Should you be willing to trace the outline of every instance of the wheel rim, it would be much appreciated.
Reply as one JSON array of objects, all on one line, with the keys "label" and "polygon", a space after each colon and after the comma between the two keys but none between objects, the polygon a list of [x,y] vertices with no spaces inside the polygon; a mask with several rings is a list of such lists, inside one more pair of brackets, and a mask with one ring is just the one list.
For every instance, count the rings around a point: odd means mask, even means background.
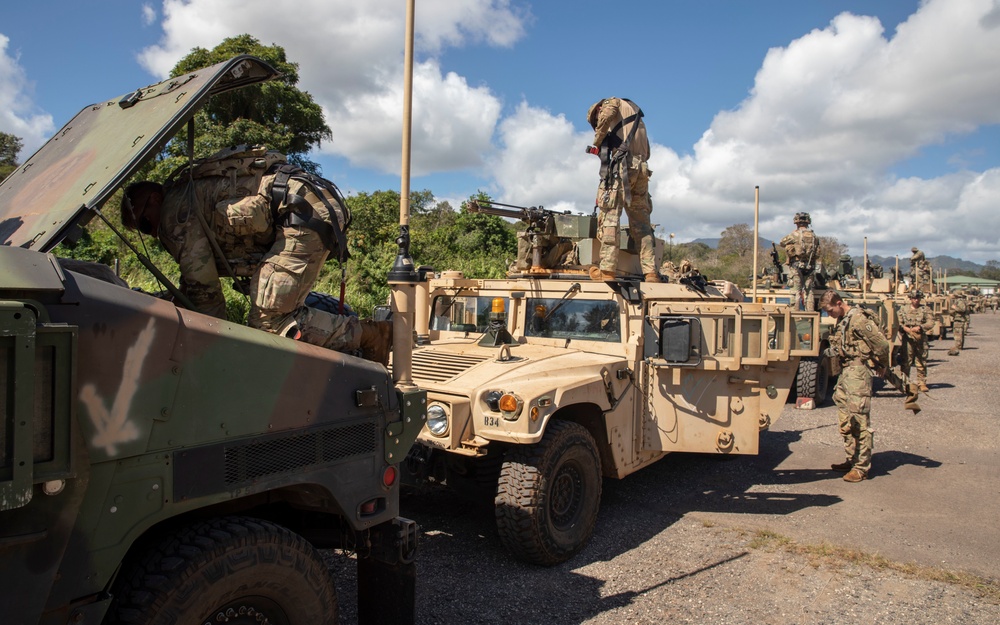
[{"label": "wheel rim", "polygon": [[279,605],[272,600],[257,596],[251,596],[238,599],[214,610],[201,621],[205,625],[217,625],[221,623],[232,625],[290,625],[287,617]]},{"label": "wheel rim", "polygon": [[553,480],[549,501],[550,517],[554,526],[558,529],[564,529],[573,525],[579,515],[582,505],[584,486],[584,482],[580,467],[575,463],[565,463],[559,469]]}]

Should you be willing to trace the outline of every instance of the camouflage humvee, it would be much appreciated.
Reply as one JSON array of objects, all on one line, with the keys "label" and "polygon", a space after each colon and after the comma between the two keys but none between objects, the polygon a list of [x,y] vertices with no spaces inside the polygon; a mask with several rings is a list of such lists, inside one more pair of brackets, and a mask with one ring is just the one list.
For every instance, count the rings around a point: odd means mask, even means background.
[{"label": "camouflage humvee", "polygon": [[302,625],[338,622],[335,585],[316,547],[346,547],[358,556],[359,612],[363,622],[412,622],[416,524],[398,516],[398,467],[423,421],[425,394],[395,388],[384,366],[204,315],[125,287],[112,274],[103,281],[77,263],[65,266],[50,251],[100,212],[116,190],[164,145],[213,94],[277,77],[275,70],[254,57],[238,58],[85,108],[0,186],[0,393],[3,421],[0,436],[0,609],[4,623],[280,623]]},{"label": "camouflage humvee", "polygon": [[625,278],[605,283],[566,270],[539,277],[527,275],[506,279],[470,279],[457,272],[443,272],[418,284],[416,328],[418,344],[413,351],[413,380],[428,391],[428,419],[405,465],[414,479],[487,486],[493,494],[498,531],[505,546],[522,560],[547,566],[560,562],[580,551],[591,536],[600,504],[602,478],[622,478],[675,451],[725,455],[758,453],[760,433],[781,415],[800,357],[817,357],[817,346],[806,339],[818,332],[819,316],[782,306],[731,301],[713,284],[642,283]]}]

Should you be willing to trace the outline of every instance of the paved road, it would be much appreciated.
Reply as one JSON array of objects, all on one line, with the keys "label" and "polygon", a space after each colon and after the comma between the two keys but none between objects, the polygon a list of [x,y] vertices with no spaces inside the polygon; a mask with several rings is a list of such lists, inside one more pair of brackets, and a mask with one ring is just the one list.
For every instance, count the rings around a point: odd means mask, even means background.
[{"label": "paved road", "polygon": [[[828,466],[844,458],[833,406],[828,404],[808,412],[787,406],[780,420],[763,436],[760,456],[725,458],[677,453],[624,480],[605,480],[601,513],[593,540],[576,558],[550,569],[513,562],[502,549],[493,526],[492,511],[446,491],[404,499],[402,513],[422,524],[418,582],[418,623],[543,623],[547,625],[645,623],[833,624],[1000,623],[1000,604],[968,588],[882,569],[796,552],[781,547],[784,537],[801,545],[831,545],[883,556],[893,561],[973,573],[991,580],[1000,580],[1000,437],[999,433],[1000,315],[975,314],[966,350],[958,358],[945,355],[951,341],[937,343],[931,348],[930,398],[922,398],[919,416],[904,410],[900,394],[882,389],[872,403],[876,448],[870,480],[857,484],[844,483]],[[350,564],[335,558],[344,624],[356,621]]]}]

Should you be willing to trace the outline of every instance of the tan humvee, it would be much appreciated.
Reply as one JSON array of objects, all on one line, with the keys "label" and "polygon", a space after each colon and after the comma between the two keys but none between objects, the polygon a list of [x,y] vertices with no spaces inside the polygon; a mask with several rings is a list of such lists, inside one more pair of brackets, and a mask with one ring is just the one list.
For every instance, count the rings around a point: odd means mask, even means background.
[{"label": "tan humvee", "polygon": [[429,480],[485,484],[493,493],[501,542],[521,559],[548,566],[565,560],[581,549],[591,537],[600,502],[602,478],[622,478],[675,451],[725,455],[758,453],[760,433],[780,416],[801,357],[817,357],[818,313],[793,312],[789,306],[731,301],[715,284],[656,284],[626,280],[596,283],[568,268],[553,276],[482,280],[446,272],[418,284],[413,371],[414,382],[428,391],[428,421],[405,464],[415,477]]}]

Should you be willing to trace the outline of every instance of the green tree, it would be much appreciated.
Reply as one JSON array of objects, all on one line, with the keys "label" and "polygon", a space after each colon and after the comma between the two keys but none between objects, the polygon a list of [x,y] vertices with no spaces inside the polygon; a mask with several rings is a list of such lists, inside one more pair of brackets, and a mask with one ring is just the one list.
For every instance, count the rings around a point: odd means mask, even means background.
[{"label": "green tree", "polygon": [[981,271],[979,277],[986,279],[1000,281],[1000,261],[994,260],[989,260]]},{"label": "green tree", "polygon": [[[195,116],[195,132],[194,149],[196,157],[206,156],[228,146],[243,144],[262,144],[285,154],[290,161],[313,173],[319,173],[319,166],[308,158],[308,153],[333,136],[324,119],[322,110],[309,93],[298,89],[298,64],[287,60],[284,49],[277,45],[264,46],[252,35],[244,34],[226,39],[213,49],[195,48],[172,68],[171,77],[183,75],[242,54],[251,54],[267,62],[282,74],[278,79],[216,95]],[[154,179],[163,179],[187,158],[186,132],[182,132],[171,141],[162,160],[145,176]]]},{"label": "green tree", "polygon": [[848,247],[837,240],[836,237],[828,236],[819,236],[820,250],[818,256],[817,262],[822,264],[824,268],[832,269],[836,267],[840,257],[847,253]]},{"label": "green tree", "polygon": [[18,155],[23,147],[22,139],[10,133],[0,132],[0,182],[4,179],[19,166]]},{"label": "green tree", "polygon": [[754,233],[750,226],[746,224],[736,224],[726,228],[722,233],[718,246],[719,254],[723,256],[730,255],[734,255],[742,259],[748,257],[752,257],[754,245]]}]

